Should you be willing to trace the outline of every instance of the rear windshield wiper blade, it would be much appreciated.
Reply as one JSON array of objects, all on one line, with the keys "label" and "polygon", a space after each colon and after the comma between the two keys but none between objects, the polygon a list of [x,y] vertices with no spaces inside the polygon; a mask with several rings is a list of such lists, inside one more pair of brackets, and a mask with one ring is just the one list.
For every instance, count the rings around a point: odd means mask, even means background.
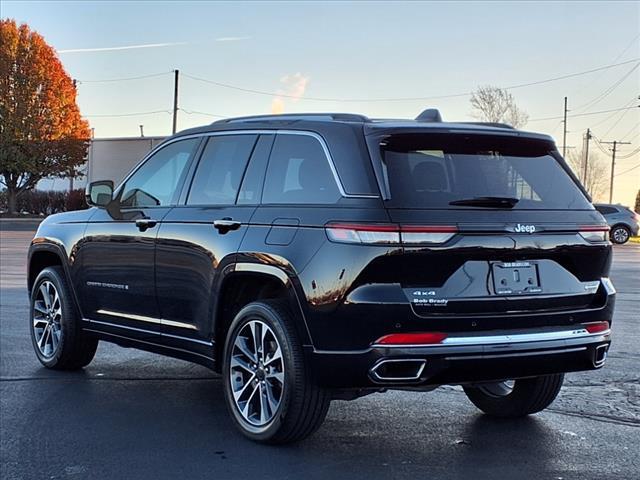
[{"label": "rear windshield wiper blade", "polygon": [[499,208],[513,208],[520,200],[516,198],[504,197],[481,196],[483,197],[477,197],[452,201],[448,204],[454,206],[471,206],[476,207]]}]

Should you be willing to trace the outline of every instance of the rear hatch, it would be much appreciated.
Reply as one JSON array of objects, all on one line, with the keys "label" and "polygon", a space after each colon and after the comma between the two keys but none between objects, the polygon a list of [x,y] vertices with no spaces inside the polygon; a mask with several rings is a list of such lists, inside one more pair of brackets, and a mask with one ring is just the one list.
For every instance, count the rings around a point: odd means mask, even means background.
[{"label": "rear hatch", "polygon": [[473,316],[597,308],[606,300],[599,280],[608,274],[611,247],[606,239],[606,223],[596,211],[549,139],[538,137],[519,136],[515,133],[459,132],[407,132],[400,130],[371,137],[370,146],[391,222],[400,226],[403,246],[399,255],[380,260],[379,271],[394,272],[415,313],[420,316],[469,314]]}]

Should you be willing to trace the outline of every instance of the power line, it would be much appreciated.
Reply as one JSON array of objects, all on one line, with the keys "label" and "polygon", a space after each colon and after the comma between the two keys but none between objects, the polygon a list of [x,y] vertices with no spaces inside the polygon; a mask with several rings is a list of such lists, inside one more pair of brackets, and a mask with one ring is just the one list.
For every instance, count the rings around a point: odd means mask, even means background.
[{"label": "power line", "polygon": [[228,116],[199,111],[193,110],[187,110],[183,108],[179,109],[184,113],[189,114],[189,115],[194,114],[212,117],[219,118],[227,118]]},{"label": "power line", "polygon": [[[615,58],[611,63],[615,63],[626,54],[626,53],[635,43],[638,38],[640,38],[640,34],[637,34],[627,45]],[[587,88],[584,86],[577,91],[572,92],[574,96],[580,94]],[[597,78],[591,80],[588,84],[589,86],[594,84],[593,83],[601,78],[602,78],[602,74],[595,77]],[[581,105],[580,109],[584,108]]]},{"label": "power line", "polygon": [[151,115],[155,114],[164,113],[170,114],[171,112],[168,110],[156,110],[158,111],[134,112],[136,113],[113,114],[100,114],[84,115],[82,116],[88,118],[113,117],[131,117],[136,116]]},{"label": "power line", "polygon": [[[588,112],[577,114],[567,116],[570,118],[595,115],[613,112],[617,112],[637,108],[639,107],[636,106],[631,107],[627,106],[625,107],[607,110],[592,112]],[[530,122],[541,121],[562,119],[564,116],[556,116],[550,117],[532,119],[527,120]]]},{"label": "power line", "polygon": [[635,166],[622,172],[616,174],[615,176],[617,177],[617,176],[625,174],[630,172],[638,168],[640,168],[640,163]]},{"label": "power line", "polygon": [[600,140],[594,135],[592,135],[592,139],[596,140],[595,141],[595,143],[599,150],[606,155],[608,155],[611,153],[607,150],[608,149],[601,144],[605,143],[609,143],[607,142],[603,142]]},{"label": "power line", "polygon": [[576,110],[581,110],[592,107],[597,104],[605,98],[610,94],[632,74],[640,65],[640,63],[638,63],[633,67],[612,85],[599,95],[590,101],[583,104],[577,107]]},{"label": "power line", "polygon": [[635,151],[630,152],[623,156],[618,157],[618,159],[624,159],[629,158],[635,155],[640,152],[640,147],[639,147],[634,150]]},{"label": "power line", "polygon": [[[613,111],[615,112],[605,118],[596,123],[592,125],[592,127],[596,127],[602,124],[607,122],[611,119],[615,117],[616,113],[617,112]],[[623,106],[625,107],[636,108],[634,107],[630,107],[631,104],[637,101],[637,97],[634,96],[628,103]],[[617,111],[621,111],[625,108],[621,108],[623,109]]]},{"label": "power line", "polygon": [[106,79],[82,80],[78,80],[79,84],[90,83],[106,83],[127,81],[138,80],[156,77],[167,75],[174,72],[170,71],[168,72],[164,72],[152,74],[138,76],[118,78]]},{"label": "power line", "polygon": [[625,140],[627,136],[638,129],[638,132],[640,132],[640,122],[638,122],[625,134],[622,137],[623,140]]},{"label": "power line", "polygon": [[603,136],[606,137],[620,122],[625,116],[628,112],[628,110],[620,114],[620,115],[617,121],[615,121]]},{"label": "power line", "polygon": [[[317,97],[301,96],[241,87],[234,85],[215,81],[193,75],[183,73],[184,77],[221,87],[258,95],[271,96],[277,96],[285,98],[293,98],[299,100],[305,100],[325,102],[368,102],[385,102],[406,101],[429,100],[470,96],[474,92],[463,92],[443,95],[411,97],[375,98],[366,99]],[[541,80],[502,87],[508,90],[543,84],[588,74],[632,63],[638,62],[640,58],[636,58],[623,62],[615,63],[583,71]]]}]

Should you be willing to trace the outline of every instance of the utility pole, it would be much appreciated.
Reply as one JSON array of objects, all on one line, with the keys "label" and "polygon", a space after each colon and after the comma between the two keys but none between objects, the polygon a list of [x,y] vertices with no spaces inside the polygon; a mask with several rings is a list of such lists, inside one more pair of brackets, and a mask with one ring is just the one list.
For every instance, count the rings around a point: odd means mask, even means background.
[{"label": "utility pole", "polygon": [[140,131],[140,136],[143,137],[144,137],[144,133],[143,129],[144,125],[140,124],[142,125],[139,125]]},{"label": "utility pole", "polygon": [[567,125],[567,111],[568,113],[567,104],[567,98],[565,95],[564,100],[564,117],[563,122],[564,126],[563,135],[563,148],[562,152],[563,158],[566,158],[566,147]]},{"label": "utility pole", "polygon": [[612,151],[612,157],[610,182],[609,199],[609,203],[612,203],[613,194],[614,180],[615,162],[617,147],[619,145],[629,145],[631,142],[613,141],[614,142],[606,141],[602,141],[601,144],[613,144]]},{"label": "utility pole", "polygon": [[178,100],[178,89],[179,75],[179,71],[177,68],[174,72],[174,87],[173,118],[172,133],[174,134],[176,133],[177,125]]},{"label": "utility pole", "polygon": [[585,151],[585,157],[584,155],[582,182],[586,189],[587,178],[588,166],[589,146],[589,142],[592,137],[590,131],[590,129],[587,129],[585,140],[586,140]]}]

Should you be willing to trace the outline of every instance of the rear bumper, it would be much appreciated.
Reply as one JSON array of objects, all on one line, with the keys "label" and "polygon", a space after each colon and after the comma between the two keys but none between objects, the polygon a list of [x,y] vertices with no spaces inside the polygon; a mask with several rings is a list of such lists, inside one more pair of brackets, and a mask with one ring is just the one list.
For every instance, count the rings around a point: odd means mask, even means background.
[{"label": "rear bumper", "polygon": [[489,336],[457,336],[460,340],[436,345],[392,346],[374,345],[366,350],[333,352],[317,351],[310,352],[311,361],[316,378],[321,385],[334,388],[416,388],[447,384],[460,384],[519,378],[601,368],[604,364],[610,343],[610,330],[590,334],[581,329],[565,330],[553,329],[534,333],[527,331],[494,332]]}]

